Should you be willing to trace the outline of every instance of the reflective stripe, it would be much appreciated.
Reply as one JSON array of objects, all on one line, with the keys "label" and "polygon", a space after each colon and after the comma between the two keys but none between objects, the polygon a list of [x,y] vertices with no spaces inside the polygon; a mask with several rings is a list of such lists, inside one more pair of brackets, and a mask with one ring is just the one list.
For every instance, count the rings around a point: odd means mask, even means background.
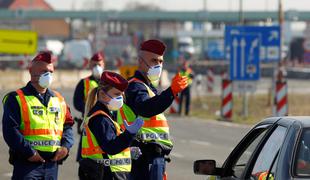
[{"label": "reflective stripe", "polygon": [[[83,146],[82,150],[82,154],[84,155],[88,155],[101,154],[106,153],[99,147],[101,146],[95,146],[91,137],[91,133],[87,123],[85,125],[86,136],[87,138],[89,148],[88,146],[88,148],[84,148]],[[91,119],[91,118],[100,114],[102,114],[106,116],[110,119],[111,119],[109,115],[103,111],[99,111],[101,110],[95,112],[87,119]],[[120,133],[119,130],[116,132]]]},{"label": "reflective stripe", "polygon": [[131,163],[131,158],[117,158],[115,159],[100,159],[96,160],[96,162],[104,165],[105,166],[110,166],[125,165],[130,165]]},{"label": "reflective stripe", "polygon": [[26,136],[29,135],[57,135],[62,136],[63,131],[59,130],[45,129],[30,129],[26,130],[27,129],[23,130],[20,130],[21,133]]},{"label": "reflective stripe", "polygon": [[142,134],[137,134],[137,138],[144,140],[154,139],[155,140],[161,139],[164,140],[169,140],[169,134],[167,133],[144,133]]},{"label": "reflective stripe", "polygon": [[[143,126],[144,127],[152,128],[161,127],[168,127],[168,124],[166,120],[164,120],[156,119],[156,116],[152,116],[149,120],[145,120]],[[120,113],[124,122],[125,119],[127,119],[124,112],[123,108],[121,106],[120,111]],[[124,124],[122,124],[121,127],[123,129],[125,129]],[[129,126],[130,125],[134,122],[128,122]]]},{"label": "reflective stripe", "polygon": [[85,80],[85,92],[84,97],[84,101],[85,103],[89,92],[90,86],[90,80],[91,79],[87,78]]},{"label": "reflective stripe", "polygon": [[61,144],[62,143],[58,140],[45,140],[37,141],[39,140],[31,141],[27,140],[30,144],[32,146],[60,146]]},{"label": "reflective stripe", "polygon": [[19,89],[16,91],[20,99],[21,103],[21,109],[22,113],[21,113],[23,121],[24,121],[24,127],[25,125],[24,130],[25,128],[24,133],[27,134],[30,130],[30,126],[29,111],[28,112],[27,102],[25,98],[24,94],[21,89]]},{"label": "reflective stripe", "polygon": [[[59,130],[45,129],[31,129],[30,124],[30,118],[28,109],[27,104],[27,100],[26,102],[25,96],[22,90],[20,89],[19,89],[16,91],[20,99],[21,105],[21,109],[22,113],[21,113],[24,124],[24,130],[20,130],[20,131],[24,136],[31,135],[57,135],[62,136],[63,131]],[[64,107],[65,104],[63,97],[58,93],[58,92],[54,91],[55,95],[59,98],[60,102]]]}]

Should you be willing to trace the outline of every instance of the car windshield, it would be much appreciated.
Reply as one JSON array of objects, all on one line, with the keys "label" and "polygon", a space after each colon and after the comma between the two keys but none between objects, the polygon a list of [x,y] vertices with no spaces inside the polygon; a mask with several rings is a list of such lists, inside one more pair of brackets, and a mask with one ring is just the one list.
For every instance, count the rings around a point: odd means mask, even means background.
[{"label": "car windshield", "polygon": [[308,128],[303,131],[301,138],[298,145],[298,148],[296,156],[296,162],[295,171],[298,176],[310,176],[310,129]]}]

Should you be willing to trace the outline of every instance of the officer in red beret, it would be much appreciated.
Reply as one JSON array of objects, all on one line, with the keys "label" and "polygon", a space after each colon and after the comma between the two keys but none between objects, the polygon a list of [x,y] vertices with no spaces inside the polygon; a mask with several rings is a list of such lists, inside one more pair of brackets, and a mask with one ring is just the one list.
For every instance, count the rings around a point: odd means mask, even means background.
[{"label": "officer in red beret", "polygon": [[153,39],[145,41],[140,45],[138,61],[138,69],[133,77],[129,81],[129,86],[125,92],[126,102],[117,114],[118,122],[122,127],[124,118],[125,119],[130,122],[134,120],[135,117],[143,117],[145,122],[144,125],[138,133],[137,137],[133,145],[137,146],[142,150],[142,155],[140,158],[133,162],[133,167],[131,173],[131,178],[137,180],[146,180],[150,179],[155,180],[162,180],[165,175],[165,156],[169,155],[170,151],[172,150],[173,144],[170,138],[169,127],[166,119],[163,113],[172,103],[176,95],[187,87],[187,77],[180,76],[180,74],[176,75],[173,79],[170,87],[159,94],[157,90],[154,86],[159,80],[161,75],[164,59],[163,57],[166,47],[164,43],[158,40]]},{"label": "officer in red beret", "polygon": [[9,161],[13,166],[13,174],[12,179],[57,179],[58,169],[58,164],[62,162],[68,155],[69,150],[73,144],[73,135],[72,126],[74,123],[69,108],[65,102],[64,98],[57,92],[49,88],[53,79],[54,68],[51,53],[47,51],[42,51],[31,62],[29,70],[31,79],[25,87],[9,93],[3,99],[4,108],[3,121],[3,136],[9,147],[10,156]]},{"label": "officer in red beret", "polygon": [[[89,76],[80,80],[75,89],[74,95],[73,98],[73,102],[74,106],[77,111],[81,112],[82,116],[80,117],[83,117],[84,113],[84,109],[87,96],[91,89],[92,89],[98,86],[98,83],[101,75],[104,70],[105,66],[105,58],[103,52],[96,52],[91,58],[89,64],[89,69],[91,70],[92,74]],[[75,120],[77,123],[77,128],[79,135],[80,133],[80,127],[82,120],[82,118],[77,118],[76,116]]]},{"label": "officer in red beret", "polygon": [[129,178],[129,173],[131,170],[131,153],[135,152],[137,154],[136,149],[131,150],[129,147],[136,134],[142,126],[144,121],[140,118],[135,119],[131,125],[128,125],[125,120],[125,131],[122,132],[119,125],[112,119],[111,111],[116,111],[123,106],[123,97],[122,95],[128,85],[128,81],[118,74],[113,72],[105,71],[102,75],[99,84],[99,86],[91,90],[86,102],[85,114],[86,116],[82,124],[83,128],[82,134],[81,153],[82,158],[79,162],[79,176],[81,180],[100,180],[104,179],[109,180],[125,180]]}]

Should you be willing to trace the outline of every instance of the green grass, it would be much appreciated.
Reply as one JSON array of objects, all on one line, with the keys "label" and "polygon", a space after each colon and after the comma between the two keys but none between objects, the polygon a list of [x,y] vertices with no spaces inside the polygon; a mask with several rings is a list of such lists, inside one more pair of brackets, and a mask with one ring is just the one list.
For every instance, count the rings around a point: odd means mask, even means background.
[{"label": "green grass", "polygon": [[[267,117],[272,116],[272,107],[268,101],[268,96],[263,94],[258,95],[248,95],[248,105],[249,105],[248,109],[249,117],[244,117],[242,112],[243,104],[243,97],[238,95],[234,95],[233,100],[233,114],[232,121],[237,123],[248,124],[254,124],[258,122]],[[191,110],[190,115],[196,117],[207,119],[213,119],[220,120],[219,111],[220,113],[221,100],[220,96],[204,96],[196,99],[192,99]],[[310,96],[306,94],[289,94],[289,115],[298,116],[305,116],[310,115]]]}]

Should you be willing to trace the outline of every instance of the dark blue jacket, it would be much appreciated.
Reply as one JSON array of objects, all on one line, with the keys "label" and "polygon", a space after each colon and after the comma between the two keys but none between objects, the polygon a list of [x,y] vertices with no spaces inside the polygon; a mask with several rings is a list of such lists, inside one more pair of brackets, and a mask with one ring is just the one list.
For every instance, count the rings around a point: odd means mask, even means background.
[{"label": "dark blue jacket", "polygon": [[[103,151],[110,155],[118,154],[126,148],[129,147],[134,138],[135,134],[130,134],[127,130],[123,133],[118,136],[117,136],[115,127],[112,121],[107,117],[103,115],[97,115],[90,119],[88,125],[90,130],[94,135],[99,145]],[[88,115],[89,116],[93,113],[99,110],[101,110],[107,113],[111,117],[112,117],[112,113],[108,110],[106,106],[99,102],[97,102],[93,108],[91,110]]]},{"label": "dark blue jacket", "polygon": [[171,88],[169,88],[159,94],[155,87],[150,83],[146,81],[146,80],[140,71],[136,71],[134,77],[144,82],[156,95],[157,96],[151,97],[149,95],[147,89],[142,83],[136,82],[131,82],[125,92],[126,98],[126,103],[133,111],[136,115],[140,115],[144,117],[151,117],[155,115],[157,115],[164,112],[172,103],[174,99],[174,97]]},{"label": "dark blue jacket", "polygon": [[[3,100],[4,106],[4,111],[2,124],[3,132],[3,136],[10,149],[10,155],[15,156],[15,158],[24,160],[27,159],[33,155],[35,151],[30,145],[24,138],[20,131],[19,132],[21,121],[21,117],[20,108],[16,98],[17,94],[15,91],[9,93],[5,96]],[[72,147],[74,142],[74,138],[72,128],[74,122],[71,116],[70,109],[68,105],[67,108],[66,117],[65,121],[61,143],[61,146],[68,148],[68,150]],[[47,89],[46,94],[40,95],[32,85],[29,81],[26,86],[22,88],[22,90],[26,96],[33,96],[37,97],[44,106],[47,106],[49,101],[50,97],[55,97],[55,94],[49,89]],[[39,154],[46,160],[52,159],[54,157],[54,153],[46,152],[40,152],[39,150]]]},{"label": "dark blue jacket", "polygon": [[[74,92],[73,101],[74,106],[76,110],[82,113],[82,117],[84,113],[85,104],[84,99],[85,98],[84,93],[84,79],[86,78],[82,79],[81,79],[77,85]],[[89,76],[90,80],[94,80],[98,81],[93,77],[95,76]]]}]

